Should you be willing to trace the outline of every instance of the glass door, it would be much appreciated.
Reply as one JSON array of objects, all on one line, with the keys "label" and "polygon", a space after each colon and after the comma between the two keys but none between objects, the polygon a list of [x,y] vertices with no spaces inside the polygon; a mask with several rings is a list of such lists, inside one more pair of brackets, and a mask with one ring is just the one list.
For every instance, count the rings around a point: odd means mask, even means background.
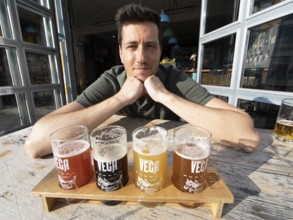
[{"label": "glass door", "polygon": [[41,117],[62,106],[65,102],[64,93],[64,89],[59,52],[57,32],[55,17],[55,11],[53,1],[49,0],[25,0],[0,0],[0,116],[2,125],[0,129],[0,135],[2,135],[31,125]]}]

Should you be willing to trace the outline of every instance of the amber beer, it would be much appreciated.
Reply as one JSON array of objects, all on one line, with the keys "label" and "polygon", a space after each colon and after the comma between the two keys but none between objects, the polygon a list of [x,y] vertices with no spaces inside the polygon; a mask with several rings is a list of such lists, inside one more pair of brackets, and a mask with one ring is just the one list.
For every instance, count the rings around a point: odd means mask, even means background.
[{"label": "amber beer", "polygon": [[[173,156],[173,173],[172,180],[174,185],[179,189],[184,192],[193,193],[202,191],[205,188],[206,182],[205,174],[208,166],[208,162],[209,152],[205,148],[200,146],[195,143],[191,145],[187,146],[176,146]],[[195,153],[191,154],[189,149],[188,155],[184,151],[184,147],[193,148]]]},{"label": "amber beer", "polygon": [[127,184],[129,178],[128,175],[128,166],[127,153],[127,149],[120,146],[116,144],[117,145],[108,146],[104,149],[103,156],[96,153],[93,154],[95,170],[96,174],[96,183],[97,187],[104,191],[111,192],[119,189],[123,187]]},{"label": "amber beer", "polygon": [[175,129],[174,134],[174,140],[175,144],[173,156],[173,170],[172,181],[175,187],[184,192],[191,193],[195,193],[200,192],[204,189],[206,185],[206,181],[205,174],[207,170],[208,164],[208,160],[211,146],[210,141],[211,136],[210,132],[202,128],[190,125],[186,125]]},{"label": "amber beer", "polygon": [[273,135],[274,138],[285,142],[289,142],[293,143],[293,98],[286,98],[282,100],[280,108],[278,114],[274,130]]},{"label": "amber beer", "polygon": [[127,140],[126,129],[117,125],[107,126],[97,128],[91,132],[90,137],[93,150],[93,155],[94,163],[96,178],[96,183],[97,187],[103,191],[110,192],[120,189],[126,185],[129,179],[128,170],[127,147]]},{"label": "amber beer", "polygon": [[164,187],[166,183],[167,161],[167,132],[165,129],[155,126],[151,126],[149,127],[143,127],[136,129],[133,133],[133,141],[134,163],[134,182],[137,188],[138,188],[145,192],[150,193],[156,192],[160,190]]},{"label": "amber beer", "polygon": [[277,121],[274,130],[274,134],[280,139],[281,139],[285,140],[289,142],[293,142],[293,121],[289,120],[282,119]]},{"label": "amber beer", "polygon": [[80,125],[75,126],[70,126],[59,129],[53,132],[50,136],[51,143],[59,182],[60,187],[66,190],[76,189],[90,182],[92,178],[93,174],[91,152],[87,127]]},{"label": "amber beer", "polygon": [[92,179],[93,173],[91,162],[91,154],[90,145],[87,141],[81,140],[74,140],[76,141],[67,142],[60,146],[59,151],[64,153],[60,154],[57,151],[54,158],[56,166],[59,183],[62,188],[67,190],[74,189],[78,188],[88,183]]}]

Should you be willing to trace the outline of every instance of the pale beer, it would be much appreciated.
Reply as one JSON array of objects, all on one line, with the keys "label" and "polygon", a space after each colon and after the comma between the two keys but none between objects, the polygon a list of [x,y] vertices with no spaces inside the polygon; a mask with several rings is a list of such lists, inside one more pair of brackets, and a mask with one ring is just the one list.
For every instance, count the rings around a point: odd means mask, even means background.
[{"label": "pale beer", "polygon": [[157,192],[164,188],[166,183],[167,163],[167,131],[163,128],[156,126],[150,126],[148,127],[141,127],[136,129],[133,133],[133,141],[134,163],[134,182],[137,187],[143,191],[149,193]]},{"label": "pale beer", "polygon": [[155,192],[160,190],[164,187],[166,182],[167,162],[167,152],[164,148],[162,151],[155,152],[146,152],[140,151],[134,148],[134,181],[136,186],[142,190],[146,192]]}]

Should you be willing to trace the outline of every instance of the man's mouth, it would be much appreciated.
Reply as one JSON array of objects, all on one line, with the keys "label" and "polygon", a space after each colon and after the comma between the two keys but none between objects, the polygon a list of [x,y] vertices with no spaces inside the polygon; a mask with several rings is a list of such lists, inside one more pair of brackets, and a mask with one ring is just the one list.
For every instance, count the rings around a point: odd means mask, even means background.
[{"label": "man's mouth", "polygon": [[133,68],[136,70],[140,70],[144,71],[150,69],[150,67],[148,66],[137,66]]}]

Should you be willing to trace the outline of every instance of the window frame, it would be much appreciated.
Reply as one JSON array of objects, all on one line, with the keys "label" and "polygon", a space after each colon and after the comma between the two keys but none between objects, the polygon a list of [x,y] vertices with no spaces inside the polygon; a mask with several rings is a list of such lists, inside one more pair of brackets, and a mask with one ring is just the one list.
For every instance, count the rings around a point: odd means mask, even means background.
[{"label": "window frame", "polygon": [[[200,23],[200,31],[198,53],[198,72],[201,73],[204,48],[204,44],[235,33],[236,34],[235,47],[230,87],[213,86],[209,85],[202,85],[211,93],[217,95],[229,97],[227,102],[237,107],[238,100],[242,99],[264,103],[280,105],[282,98],[293,97],[293,92],[283,92],[277,91],[242,88],[240,86],[244,65],[244,57],[246,53],[249,35],[249,28],[280,18],[293,13],[293,1],[289,0],[281,2],[265,9],[252,14],[251,15],[254,0],[240,0],[239,13],[238,19],[234,22],[213,31],[205,34],[205,29],[207,9],[207,0],[202,0],[201,16]],[[193,78],[199,82],[200,81],[201,74],[197,74],[197,78]]]}]

